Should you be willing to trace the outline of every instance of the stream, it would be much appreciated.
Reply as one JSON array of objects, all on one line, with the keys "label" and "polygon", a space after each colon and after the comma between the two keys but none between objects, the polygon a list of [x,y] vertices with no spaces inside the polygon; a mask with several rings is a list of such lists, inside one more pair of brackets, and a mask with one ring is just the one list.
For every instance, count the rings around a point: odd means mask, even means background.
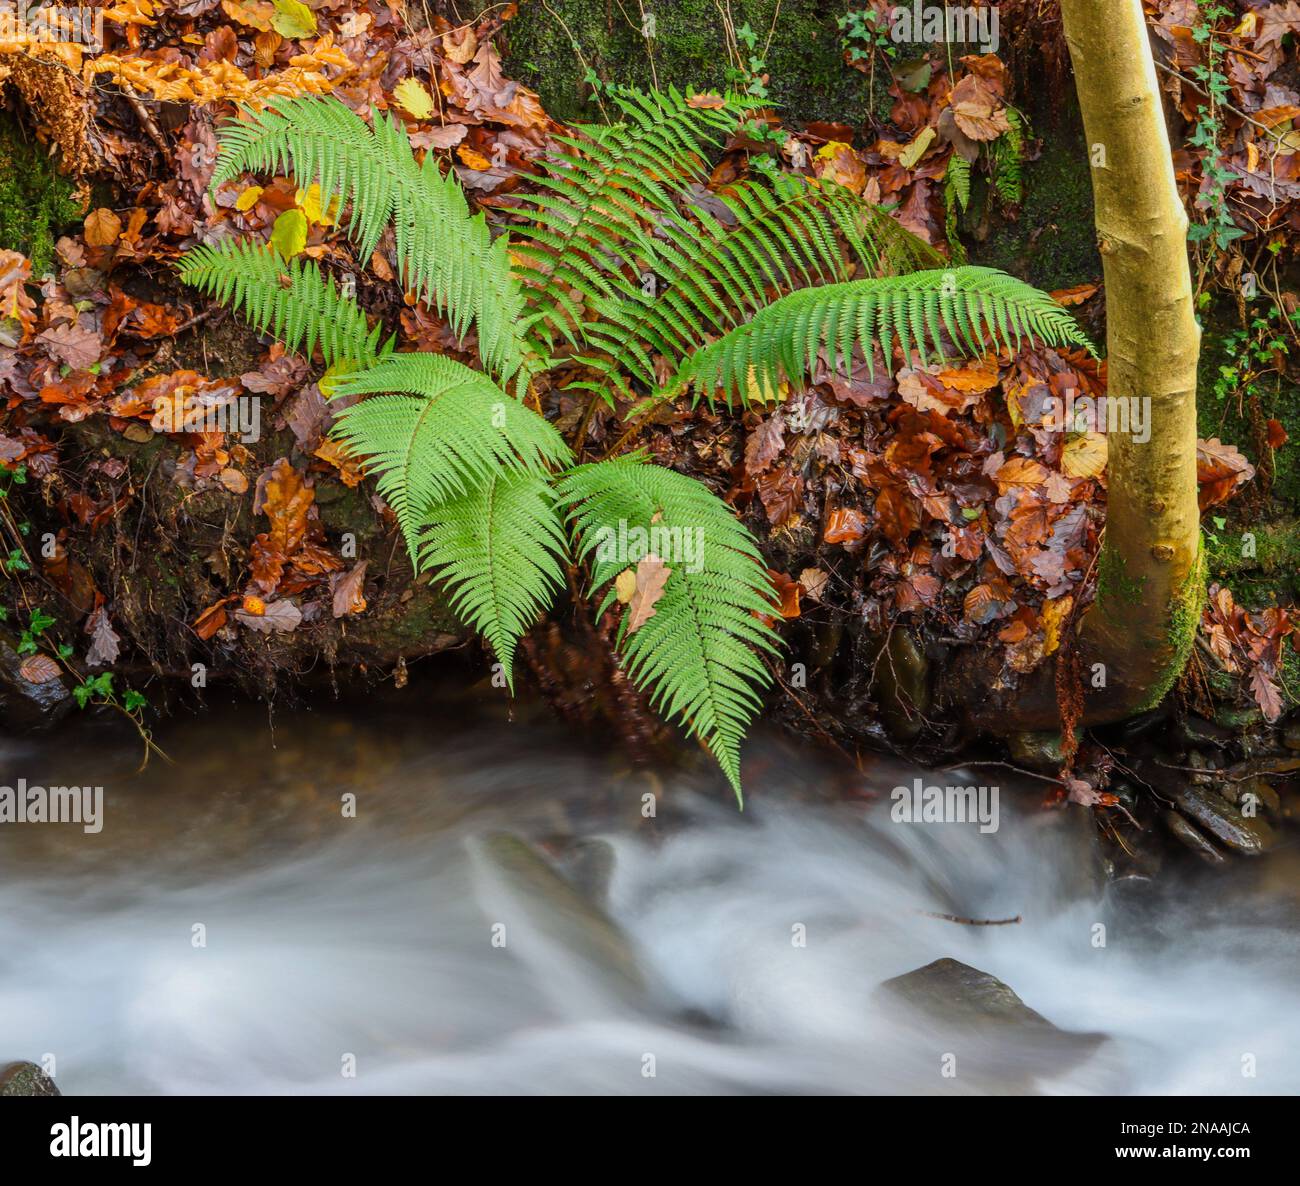
[{"label": "stream", "polygon": [[[274,714],[250,705],[169,721],[157,738],[172,759],[137,773],[139,742],[109,724],[85,718],[54,737],[0,738],[0,785],[104,785],[103,830],[88,834],[79,824],[0,824],[0,1059],[50,1060],[63,1093],[592,1093],[797,1092],[1292,1093],[1300,1091],[1300,880],[1292,853],[1105,887],[1091,821],[1083,808],[1042,809],[1043,786],[995,769],[936,775],[878,755],[858,775],[783,737],[756,735],[747,746],[744,813],[703,764],[678,772],[636,770],[544,721],[460,696]],[[945,957],[1000,978],[1053,1026],[939,1024],[881,983]],[[889,792],[918,778],[928,784],[1000,782],[998,825],[896,822]],[[972,927],[935,914],[1020,923]]]}]

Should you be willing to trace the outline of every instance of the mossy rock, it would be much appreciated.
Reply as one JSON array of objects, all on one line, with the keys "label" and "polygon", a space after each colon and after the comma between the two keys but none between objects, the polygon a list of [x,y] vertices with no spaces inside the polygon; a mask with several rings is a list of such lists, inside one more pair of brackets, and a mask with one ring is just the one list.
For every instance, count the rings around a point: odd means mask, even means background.
[{"label": "mossy rock", "polygon": [[55,170],[42,146],[26,134],[13,116],[0,111],[0,249],[22,252],[31,261],[33,278],[39,278],[54,266],[54,241],[79,221],[82,213],[72,196],[73,184]]},{"label": "mossy rock", "polygon": [[[538,92],[548,113],[564,121],[597,121],[601,115],[584,80],[588,67],[606,84],[711,89],[721,89],[727,85],[728,52],[719,9],[713,0],[675,0],[670,4],[644,6],[655,18],[655,38],[649,42],[641,35],[639,9],[601,0],[521,0],[518,14],[505,26],[506,74]],[[748,24],[757,36],[756,52],[764,56],[770,99],[792,120],[830,120],[859,125],[873,106],[868,76],[844,65],[842,37],[836,21],[844,10],[817,0],[736,0],[729,6],[736,29]],[[879,70],[877,103],[888,83],[888,71]]]}]

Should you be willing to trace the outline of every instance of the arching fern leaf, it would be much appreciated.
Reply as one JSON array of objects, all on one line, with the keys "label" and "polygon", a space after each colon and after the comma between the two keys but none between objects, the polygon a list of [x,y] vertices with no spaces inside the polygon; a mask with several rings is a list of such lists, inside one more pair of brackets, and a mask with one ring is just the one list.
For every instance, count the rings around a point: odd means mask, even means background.
[{"label": "arching fern leaf", "polygon": [[419,568],[431,571],[448,585],[453,611],[486,637],[502,666],[508,684],[513,691],[513,662],[517,641],[549,605],[564,581],[562,563],[567,544],[555,505],[555,495],[547,481],[534,475],[500,472],[467,494],[431,508],[418,549]]},{"label": "arching fern leaf", "polygon": [[743,400],[749,391],[774,391],[782,381],[800,385],[814,372],[820,355],[833,370],[848,374],[855,354],[865,360],[872,375],[877,348],[891,368],[896,344],[907,361],[914,350],[925,359],[946,359],[955,354],[977,357],[991,350],[1016,350],[1030,342],[1093,348],[1068,312],[1044,293],[1015,278],[990,268],[966,266],[802,289],[771,304],[743,326],[694,354],[668,387],[675,391],[691,383],[705,399]]},{"label": "arching fern leaf", "polygon": [[339,411],[332,434],[353,453],[365,459],[367,471],[377,477],[378,488],[396,514],[414,562],[418,560],[418,537],[428,511],[439,503],[469,494],[502,471],[543,474],[570,461],[568,446],[549,422],[506,394],[486,376],[444,356],[421,354],[392,354],[365,371],[347,375],[334,385],[334,397],[382,393]]},{"label": "arching fern leaf", "polygon": [[618,546],[621,532],[630,540],[643,532],[647,548],[665,562],[671,571],[650,617],[630,631],[626,615],[618,633],[618,647],[631,680],[650,694],[652,704],[666,719],[683,721],[689,733],[701,736],[741,799],[739,748],[748,724],[761,707],[760,692],[771,679],[760,655],[776,651],[778,637],[759,615],[773,613],[774,596],[756,543],[726,504],[693,479],[631,456],[577,467],[558,481],[559,499],[576,534],[577,557],[591,562],[593,590],[605,589],[597,617],[615,601],[614,579],[641,558]]},{"label": "arching fern leaf", "polygon": [[183,257],[179,268],[181,280],[202,290],[223,304],[232,306],[261,332],[272,334],[290,350],[310,359],[318,346],[328,367],[348,363],[358,366],[370,365],[391,348],[391,340],[380,347],[381,326],[369,329],[366,316],[354,299],[343,296],[331,277],[327,279],[314,261],[295,259],[286,263],[274,249],[251,241],[225,241],[219,244],[198,246]]},{"label": "arching fern leaf", "polygon": [[504,382],[515,377],[519,391],[542,364],[525,346],[526,324],[523,293],[510,267],[507,242],[494,243],[483,215],[471,215],[463,192],[453,175],[442,176],[433,153],[417,164],[403,126],[391,114],[376,119],[373,129],[335,97],[310,96],[277,100],[275,106],[223,125],[212,185],[214,189],[244,172],[290,174],[304,188],[318,183],[324,209],[337,197],[345,210],[347,228],[364,260],[369,258],[390,221],[395,229],[398,261],[404,283],[447,317],[461,338],[476,323],[483,365]]},{"label": "arching fern leaf", "polygon": [[531,221],[521,227],[514,249],[521,262],[518,269],[539,316],[538,333],[548,346],[559,337],[577,343],[584,327],[580,299],[613,301],[634,296],[640,279],[625,274],[629,255],[648,252],[651,229],[660,222],[682,223],[674,197],[688,186],[707,179],[706,150],[717,146],[755,101],[737,95],[701,104],[675,90],[650,95],[628,88],[614,88],[608,93],[624,114],[624,123],[589,131],[585,138],[557,137],[570,151],[547,161],[548,174],[538,179],[543,191],[520,199]]},{"label": "arching fern leaf", "polygon": [[606,356],[584,359],[597,369],[624,369],[646,384],[654,385],[653,351],[675,358],[689,354],[700,341],[735,328],[771,303],[771,292],[845,280],[857,265],[872,276],[893,274],[941,264],[943,257],[883,211],[836,184],[782,176],[773,185],[745,181],[710,198],[724,208],[716,217],[704,204],[692,210],[693,220],[664,218],[646,247],[645,266],[654,278],[654,288],[636,287],[616,298],[592,297],[594,316],[583,325],[587,345]]}]

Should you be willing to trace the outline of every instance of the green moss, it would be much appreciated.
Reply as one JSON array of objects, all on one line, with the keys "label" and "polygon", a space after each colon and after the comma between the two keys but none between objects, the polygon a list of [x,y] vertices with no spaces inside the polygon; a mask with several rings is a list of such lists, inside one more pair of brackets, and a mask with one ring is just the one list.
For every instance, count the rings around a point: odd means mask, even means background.
[{"label": "green moss", "polygon": [[[674,0],[672,4],[644,7],[654,14],[656,35],[651,46],[640,33],[638,7],[601,0],[521,0],[518,15],[505,26],[506,74],[538,92],[548,112],[561,120],[597,120],[601,116],[583,79],[589,66],[603,82],[649,87],[654,84],[715,89],[725,86],[728,57],[720,12],[715,0]],[[823,119],[859,125],[876,104],[887,99],[888,71],[881,66],[873,105],[868,76],[844,66],[838,18],[848,7],[829,5],[820,0],[732,0],[729,6],[736,29],[747,23],[757,36],[757,53],[765,47],[770,97],[791,120]]]},{"label": "green moss", "polygon": [[[1073,286],[1102,277],[1102,264],[1097,250],[1089,159],[1081,125],[1067,114],[1044,134],[1041,158],[1022,166],[1025,198],[1018,220],[995,226],[982,242],[977,230],[969,247],[972,263],[1000,268],[1046,291]],[[963,231],[984,222],[983,212],[992,194],[988,181],[979,175],[970,209],[962,219]]]},{"label": "green moss", "polygon": [[1097,602],[1104,613],[1113,614],[1115,606],[1136,605],[1141,602],[1145,585],[1145,577],[1129,578],[1124,558],[1108,549],[1103,549],[1098,565]]},{"label": "green moss", "polygon": [[43,276],[53,265],[55,239],[79,220],[81,211],[72,198],[72,183],[55,171],[39,145],[24,138],[22,130],[10,116],[0,114],[0,248],[24,253],[31,261],[33,278]]},{"label": "green moss", "polygon": [[[1234,333],[1240,329],[1235,301],[1218,298],[1201,310],[1202,338],[1197,391],[1198,433],[1203,439],[1216,438],[1239,449],[1254,465],[1260,463],[1247,404],[1234,395],[1220,396],[1214,388],[1222,382],[1224,369],[1241,369],[1243,363],[1241,339]],[[1300,515],[1300,391],[1291,379],[1275,374],[1255,363],[1261,373],[1256,384],[1262,417],[1278,419],[1290,438],[1287,444],[1273,453],[1274,473],[1271,496],[1291,513]],[[1246,306],[1251,317],[1267,316],[1270,303],[1262,297]]]},{"label": "green moss", "polygon": [[1180,677],[1193,647],[1201,619],[1206,595],[1206,555],[1202,546],[1184,584],[1171,601],[1166,639],[1169,649],[1169,658],[1163,675],[1151,688],[1147,697],[1134,711],[1136,715],[1159,705]]},{"label": "green moss", "polygon": [[1300,520],[1288,518],[1269,523],[1246,520],[1239,523],[1228,521],[1221,530],[1207,517],[1205,544],[1209,579],[1228,586],[1239,604],[1260,608],[1272,604],[1284,604],[1300,600]]}]

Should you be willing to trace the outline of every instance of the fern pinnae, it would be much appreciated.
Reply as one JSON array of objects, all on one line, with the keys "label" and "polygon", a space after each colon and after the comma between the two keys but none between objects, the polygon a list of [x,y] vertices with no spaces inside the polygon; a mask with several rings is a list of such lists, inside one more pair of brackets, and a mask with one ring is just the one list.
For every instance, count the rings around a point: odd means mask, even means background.
[{"label": "fern pinnae", "polygon": [[1017,351],[1030,340],[1053,346],[1079,345],[1092,352],[1093,348],[1068,312],[1044,293],[1015,278],[987,267],[961,267],[802,289],[771,304],[746,324],[693,354],[668,386],[674,389],[693,383],[698,397],[713,402],[719,388],[726,403],[745,399],[752,385],[761,391],[774,390],[783,382],[799,385],[809,380],[823,348],[831,359],[836,354],[834,338],[828,336],[827,326],[845,317],[853,322],[856,349],[873,375],[876,346],[891,369],[896,344],[908,365],[914,351],[923,360],[946,360],[950,351],[964,346],[975,357],[993,350]]},{"label": "fern pinnae", "polygon": [[327,278],[315,261],[297,258],[286,262],[273,247],[252,242],[227,240],[218,244],[197,246],[183,257],[178,268],[181,280],[240,312],[260,332],[274,334],[289,350],[310,359],[318,346],[327,366],[368,366],[391,350],[392,338],[380,345],[381,325],[369,328],[366,315],[353,297],[345,297],[332,278]]},{"label": "fern pinnae", "polygon": [[431,572],[448,587],[452,610],[488,640],[513,693],[513,664],[517,642],[545,610],[564,583],[563,562],[568,546],[555,506],[555,494],[548,480],[531,474],[499,472],[465,495],[433,506],[427,512],[417,552],[418,570]]},{"label": "fern pinnae", "polygon": [[496,246],[483,214],[473,215],[454,175],[443,175],[431,153],[417,164],[404,127],[390,114],[376,118],[373,128],[333,96],[278,99],[274,106],[222,125],[218,160],[212,183],[213,190],[244,172],[289,174],[304,188],[318,184],[322,209],[337,199],[344,211],[345,226],[364,260],[370,258],[389,222],[394,225],[403,282],[449,320],[462,338],[473,321],[478,326],[480,355],[485,367],[504,382],[514,379],[519,395],[544,362],[527,342],[524,298],[510,265],[506,245]]},{"label": "fern pinnae", "polygon": [[419,532],[427,512],[436,504],[465,495],[502,470],[543,475],[570,462],[570,451],[558,431],[545,419],[505,393],[486,376],[442,355],[393,353],[366,370],[345,376],[334,385],[333,397],[371,395],[337,413],[332,433],[353,453],[365,459],[367,471],[376,477],[378,489],[394,510],[413,559],[418,557]]},{"label": "fern pinnae", "polygon": [[[697,481],[632,456],[575,467],[557,482],[559,500],[576,535],[576,557],[591,562],[593,590],[605,590],[597,612],[598,617],[615,602],[614,579],[641,557],[623,554],[614,544],[620,527],[643,532],[648,545],[671,569],[652,615],[631,632],[624,617],[616,641],[629,676],[666,720],[680,720],[690,734],[701,736],[741,801],[739,749],[747,727],[761,707],[760,694],[772,678],[761,656],[778,651],[779,638],[764,619],[773,612],[774,595],[755,541],[728,506]],[[699,554],[689,555],[692,540]]]}]

